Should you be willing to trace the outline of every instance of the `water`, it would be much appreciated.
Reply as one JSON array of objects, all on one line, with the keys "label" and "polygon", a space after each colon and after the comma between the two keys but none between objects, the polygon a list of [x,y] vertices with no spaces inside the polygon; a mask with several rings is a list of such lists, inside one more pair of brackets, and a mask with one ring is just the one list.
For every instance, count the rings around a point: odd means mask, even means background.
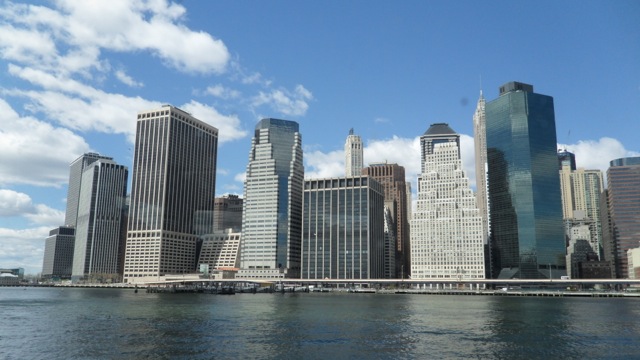
[{"label": "water", "polygon": [[415,358],[446,359],[472,358],[481,359],[625,359],[640,358],[640,299],[610,298],[561,298],[320,293],[298,294],[239,294],[230,296],[203,294],[150,294],[121,289],[0,288],[0,359],[345,359],[411,359]]}]

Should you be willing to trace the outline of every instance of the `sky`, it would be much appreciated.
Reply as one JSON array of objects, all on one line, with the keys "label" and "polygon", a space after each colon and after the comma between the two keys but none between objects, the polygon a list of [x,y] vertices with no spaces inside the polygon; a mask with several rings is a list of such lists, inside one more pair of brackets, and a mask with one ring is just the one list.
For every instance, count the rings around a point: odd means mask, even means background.
[{"label": "sky", "polygon": [[414,189],[420,168],[419,137],[434,123],[446,122],[461,135],[463,167],[475,187],[472,118],[481,89],[488,102],[497,97],[499,86],[512,80],[532,84],[535,92],[554,97],[558,146],[575,153],[578,167],[606,170],[611,159],[640,155],[640,2],[631,0],[609,1],[399,1],[226,1],[51,0],[24,3],[7,1],[0,3],[0,268],[23,267],[28,275],[41,272],[46,237],[51,229],[63,224],[70,163],[85,152],[97,152],[129,167],[131,175],[137,113],[167,104],[175,105],[219,129],[216,195],[241,194],[253,131],[260,118],[271,117],[298,121],[302,136],[306,178],[344,176],[344,143],[351,127],[364,140],[364,163],[387,162],[403,165]]}]

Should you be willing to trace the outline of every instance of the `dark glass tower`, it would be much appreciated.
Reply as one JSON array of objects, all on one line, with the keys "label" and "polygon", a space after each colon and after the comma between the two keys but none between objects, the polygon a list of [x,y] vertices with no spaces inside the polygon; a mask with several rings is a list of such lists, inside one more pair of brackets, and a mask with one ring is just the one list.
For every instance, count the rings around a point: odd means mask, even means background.
[{"label": "dark glass tower", "polygon": [[572,153],[565,149],[562,150],[558,150],[558,169],[562,171],[563,164],[566,164],[570,166],[570,170],[576,171],[576,165],[575,154]]},{"label": "dark glass tower", "polygon": [[565,247],[559,178],[554,108],[553,97],[533,93],[533,86],[511,81],[500,88],[500,97],[486,104],[486,130],[489,198],[491,228],[492,278],[558,278],[565,273]]}]

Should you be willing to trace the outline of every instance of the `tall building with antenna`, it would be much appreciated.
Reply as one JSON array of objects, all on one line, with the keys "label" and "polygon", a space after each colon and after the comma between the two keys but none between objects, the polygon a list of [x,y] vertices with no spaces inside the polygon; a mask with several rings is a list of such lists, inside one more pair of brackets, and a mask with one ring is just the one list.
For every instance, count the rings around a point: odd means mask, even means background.
[{"label": "tall building with antenna", "polygon": [[475,164],[476,186],[476,200],[479,211],[482,218],[482,229],[483,243],[487,244],[490,231],[489,226],[488,194],[487,191],[487,162],[486,127],[486,122],[485,99],[481,90],[480,94],[475,112],[473,116],[474,130]]},{"label": "tall building with antenna", "polygon": [[362,140],[360,136],[354,134],[354,130],[352,127],[346,140],[344,149],[345,153],[345,157],[346,177],[358,176],[360,175],[363,168],[363,149]]}]

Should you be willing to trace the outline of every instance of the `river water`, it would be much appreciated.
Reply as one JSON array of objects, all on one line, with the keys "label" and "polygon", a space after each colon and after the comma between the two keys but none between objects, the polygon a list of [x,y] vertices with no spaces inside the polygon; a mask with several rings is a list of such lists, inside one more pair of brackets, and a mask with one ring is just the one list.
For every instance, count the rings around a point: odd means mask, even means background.
[{"label": "river water", "polygon": [[245,294],[227,295],[195,294],[151,294],[124,289],[34,288],[0,288],[0,359],[355,359],[457,359],[464,358],[487,359],[640,359],[640,298],[558,298],[428,295],[396,295],[329,293]]}]

